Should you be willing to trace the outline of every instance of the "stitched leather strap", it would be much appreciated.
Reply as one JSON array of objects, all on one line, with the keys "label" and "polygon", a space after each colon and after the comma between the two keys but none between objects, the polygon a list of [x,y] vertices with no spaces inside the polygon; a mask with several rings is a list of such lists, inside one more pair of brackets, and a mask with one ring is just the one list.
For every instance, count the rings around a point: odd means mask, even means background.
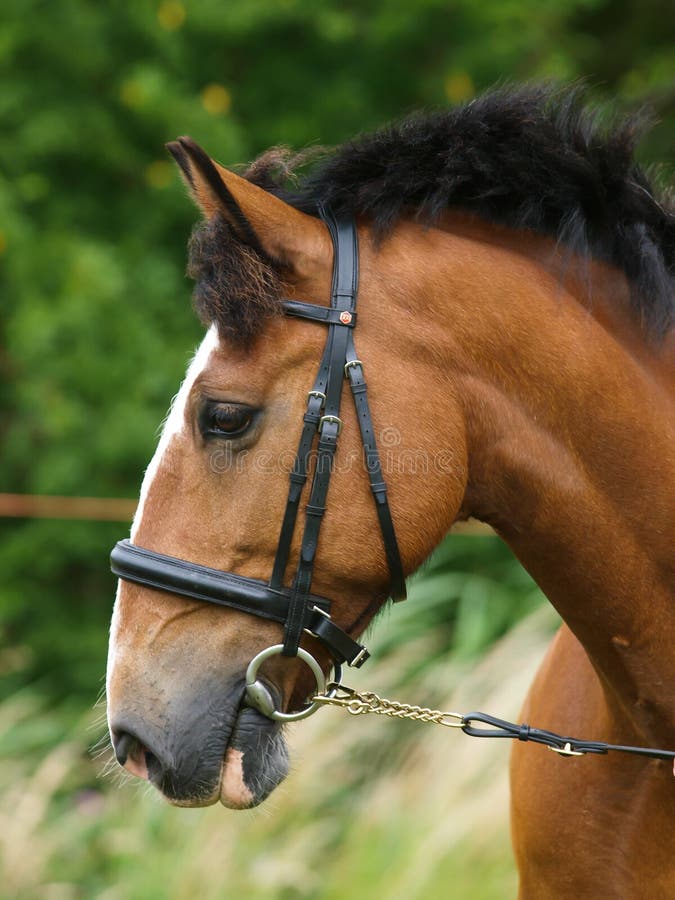
[{"label": "stitched leather strap", "polygon": [[301,497],[307,478],[308,463],[318,429],[325,400],[326,378],[330,353],[330,342],[327,342],[320,368],[312,389],[308,394],[307,407],[303,419],[303,426],[298,449],[290,476],[289,491],[278,543],[270,584],[272,588],[279,590],[282,586],[287,565]]},{"label": "stitched leather strap", "polygon": [[589,753],[605,755],[609,752],[619,752],[633,754],[661,760],[675,760],[675,751],[584,740],[566,736],[550,731],[532,727],[527,724],[518,724],[498,718],[482,712],[471,712],[462,716],[461,727],[465,734],[475,737],[490,738],[502,738],[518,740],[522,742],[533,742],[545,745],[563,756],[577,756]]},{"label": "stitched leather strap", "polygon": [[290,600],[283,641],[283,655],[295,656],[302,634],[312,580],[318,543],[341,425],[339,417],[347,346],[355,309],[358,280],[358,249],[355,225],[351,216],[337,220],[329,210],[322,210],[322,215],[331,235],[334,251],[331,309],[338,315],[328,322],[327,354],[322,361],[320,380],[325,370],[325,398],[323,414],[320,418],[317,461],[307,506],[299,559]]},{"label": "stitched leather strap", "polygon": [[332,324],[341,325],[351,328],[355,327],[357,319],[357,313],[353,312],[350,318],[345,317],[340,309],[318,306],[317,305],[293,300],[284,300],[283,304],[285,312],[288,316],[303,318],[318,322],[322,324]]},{"label": "stitched leather strap", "polygon": [[[275,591],[265,582],[200,565],[136,546],[127,539],[116,544],[111,554],[111,570],[118,577],[145,586],[198,600],[232,608],[283,624],[287,616],[290,589]],[[322,641],[336,662],[347,662],[351,666],[361,666],[369,656],[365,647],[350,637],[329,618],[330,601],[309,594],[305,628]]]},{"label": "stitched leather strap", "polygon": [[382,535],[385,553],[391,577],[390,593],[393,600],[398,602],[406,599],[406,589],[404,572],[390,508],[387,497],[387,489],[382,470],[375,432],[367,396],[367,386],[364,375],[363,365],[356,355],[352,333],[348,339],[347,361],[345,368],[353,396],[363,444],[365,462]]}]

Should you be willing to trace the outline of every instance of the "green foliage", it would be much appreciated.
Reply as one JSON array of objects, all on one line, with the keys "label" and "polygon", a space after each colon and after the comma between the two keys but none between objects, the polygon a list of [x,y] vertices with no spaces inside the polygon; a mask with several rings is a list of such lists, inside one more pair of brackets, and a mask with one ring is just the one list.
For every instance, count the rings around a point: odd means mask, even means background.
[{"label": "green foliage", "polygon": [[405,622],[405,632],[412,640],[431,627],[438,640],[440,653],[454,653],[457,659],[472,659],[504,634],[513,623],[537,607],[543,598],[533,581],[517,563],[508,549],[499,539],[457,535],[449,538],[440,546],[429,561],[410,582],[410,602],[397,609],[398,628]]}]

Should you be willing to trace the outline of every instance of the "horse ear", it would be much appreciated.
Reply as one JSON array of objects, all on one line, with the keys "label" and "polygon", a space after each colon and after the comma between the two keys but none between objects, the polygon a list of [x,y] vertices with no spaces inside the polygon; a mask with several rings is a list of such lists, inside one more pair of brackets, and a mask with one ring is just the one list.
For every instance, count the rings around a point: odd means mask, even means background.
[{"label": "horse ear", "polygon": [[217,163],[198,145],[187,136],[165,145],[179,166],[184,180],[194,200],[208,219],[219,213],[228,221],[239,239],[273,262],[296,271],[303,269],[303,262],[314,261],[329,257],[331,243],[325,225],[317,219],[297,210],[273,195]]}]

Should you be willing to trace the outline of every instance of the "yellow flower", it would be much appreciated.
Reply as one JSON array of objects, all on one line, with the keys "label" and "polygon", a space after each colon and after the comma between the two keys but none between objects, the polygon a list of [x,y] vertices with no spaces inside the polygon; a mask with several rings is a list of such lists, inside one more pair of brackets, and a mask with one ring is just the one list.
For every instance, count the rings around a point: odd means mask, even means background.
[{"label": "yellow flower", "polygon": [[169,31],[174,31],[181,28],[186,18],[186,12],[183,4],[175,0],[165,0],[159,7],[157,11],[157,18],[161,27]]},{"label": "yellow flower", "polygon": [[475,92],[475,87],[469,74],[465,72],[453,72],[447,75],[444,84],[444,89],[447,99],[454,103],[460,102],[471,98]]},{"label": "yellow flower", "polygon": [[204,88],[201,93],[201,103],[205,110],[211,115],[224,114],[228,112],[231,106],[231,93],[223,86],[216,83],[211,83]]}]

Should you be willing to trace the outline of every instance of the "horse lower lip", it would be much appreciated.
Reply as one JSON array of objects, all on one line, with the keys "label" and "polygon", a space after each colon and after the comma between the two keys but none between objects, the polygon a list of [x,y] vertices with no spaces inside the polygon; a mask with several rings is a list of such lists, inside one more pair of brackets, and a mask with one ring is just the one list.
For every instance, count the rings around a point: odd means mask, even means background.
[{"label": "horse lower lip", "polygon": [[237,809],[245,809],[257,804],[253,793],[246,783],[243,772],[243,752],[230,747],[226,752],[223,767],[220,792],[220,799],[222,804],[227,807]]},{"label": "horse lower lip", "polygon": [[288,753],[279,725],[249,707],[242,707],[235,721],[223,761],[220,791],[220,799],[223,805],[238,809],[254,806],[262,802],[287,775],[289,767]]}]

